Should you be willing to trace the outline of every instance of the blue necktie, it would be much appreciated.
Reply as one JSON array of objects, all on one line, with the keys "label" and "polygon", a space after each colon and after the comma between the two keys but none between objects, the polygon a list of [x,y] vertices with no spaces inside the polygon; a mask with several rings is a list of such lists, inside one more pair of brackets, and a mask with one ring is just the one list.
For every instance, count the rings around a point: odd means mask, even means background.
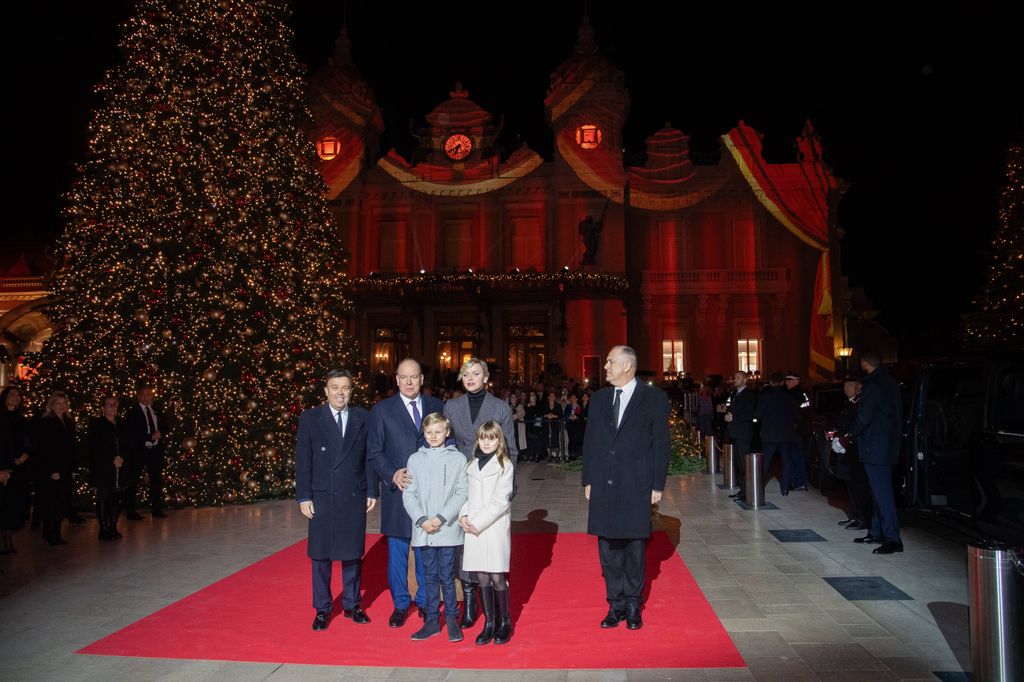
[{"label": "blue necktie", "polygon": [[342,414],[340,411],[336,413],[338,429],[341,434],[342,438],[344,438],[344,426],[342,418]]},{"label": "blue necktie", "polygon": [[422,421],[421,416],[417,407],[417,402],[414,400],[409,403],[412,409],[412,412],[414,424],[417,431],[421,430]]}]

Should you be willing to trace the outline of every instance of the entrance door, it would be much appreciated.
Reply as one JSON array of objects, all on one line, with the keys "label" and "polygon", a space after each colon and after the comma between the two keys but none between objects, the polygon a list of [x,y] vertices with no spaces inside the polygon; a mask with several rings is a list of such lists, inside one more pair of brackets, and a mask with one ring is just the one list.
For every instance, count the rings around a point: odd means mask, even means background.
[{"label": "entrance door", "polygon": [[508,382],[513,385],[528,386],[532,385],[540,379],[545,369],[546,351],[546,341],[543,328],[538,325],[510,325],[507,330],[506,338],[508,350]]},{"label": "entrance door", "polygon": [[476,356],[476,331],[473,325],[439,325],[437,329],[437,366],[440,371],[442,383],[449,390],[455,387],[455,379],[461,366],[470,359]]}]

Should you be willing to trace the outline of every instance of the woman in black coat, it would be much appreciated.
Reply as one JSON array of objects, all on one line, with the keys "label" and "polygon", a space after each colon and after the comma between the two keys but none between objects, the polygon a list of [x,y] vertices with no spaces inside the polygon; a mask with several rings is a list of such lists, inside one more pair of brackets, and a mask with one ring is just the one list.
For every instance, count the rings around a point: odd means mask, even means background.
[{"label": "woman in black coat", "polygon": [[28,500],[30,479],[28,467],[26,420],[22,412],[22,395],[19,387],[7,386],[0,393],[0,555],[15,553],[12,537],[13,531],[19,530],[25,525]]},{"label": "woman in black coat", "polygon": [[120,438],[121,423],[118,417],[118,402],[115,396],[105,396],[102,403],[103,416],[92,418],[89,423],[88,442],[90,465],[90,483],[96,490],[97,519],[99,523],[99,540],[116,540],[124,537],[117,531],[117,522],[120,511],[119,496],[127,481],[124,476],[124,460],[121,455]]},{"label": "woman in black coat", "polygon": [[48,400],[45,413],[35,424],[35,440],[38,459],[37,474],[37,504],[43,521],[43,537],[51,545],[67,544],[61,534],[62,519],[71,512],[72,474],[75,450],[75,423],[69,411],[69,403],[65,392],[55,392]]}]

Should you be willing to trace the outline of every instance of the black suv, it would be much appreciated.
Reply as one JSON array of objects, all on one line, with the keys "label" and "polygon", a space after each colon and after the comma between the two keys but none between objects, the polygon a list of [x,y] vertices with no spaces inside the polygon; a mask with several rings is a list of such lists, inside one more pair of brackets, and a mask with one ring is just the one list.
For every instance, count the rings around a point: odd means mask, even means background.
[{"label": "black suv", "polygon": [[911,509],[928,513],[979,536],[1024,546],[1024,359],[1018,354],[993,354],[927,360],[895,366],[892,374],[909,388],[904,413],[905,428],[901,457],[904,504]]}]

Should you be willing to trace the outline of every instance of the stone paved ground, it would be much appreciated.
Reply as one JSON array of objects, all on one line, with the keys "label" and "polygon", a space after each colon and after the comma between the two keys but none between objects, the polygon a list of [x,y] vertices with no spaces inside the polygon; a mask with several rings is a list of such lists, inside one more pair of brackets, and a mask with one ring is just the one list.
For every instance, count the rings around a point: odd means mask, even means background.
[{"label": "stone paved ground", "polygon": [[[167,520],[122,521],[123,542],[97,544],[95,522],[68,530],[69,545],[50,549],[37,535],[22,531],[14,536],[19,553],[0,560],[0,678],[7,680],[273,680],[513,680],[544,681],[753,680],[935,680],[932,672],[969,670],[965,545],[925,527],[906,528],[904,554],[875,557],[867,547],[850,542],[857,533],[836,525],[844,516],[816,491],[794,492],[784,498],[770,488],[766,498],[780,508],[773,511],[743,511],[706,475],[670,476],[659,523],[678,543],[678,550],[749,666],[744,669],[696,670],[658,670],[485,671],[391,668],[352,668],[82,656],[73,651],[305,537],[305,524],[293,502],[279,501],[236,507],[175,510]],[[518,528],[527,529],[535,523],[525,519],[531,510],[547,510],[543,522],[566,532],[585,532],[586,506],[577,474],[527,462],[518,471],[520,490],[513,509]],[[908,601],[846,601],[822,577],[881,576],[913,599]],[[782,543],[768,530],[809,528],[827,541]],[[368,529],[375,533],[380,519],[375,509]]]}]

